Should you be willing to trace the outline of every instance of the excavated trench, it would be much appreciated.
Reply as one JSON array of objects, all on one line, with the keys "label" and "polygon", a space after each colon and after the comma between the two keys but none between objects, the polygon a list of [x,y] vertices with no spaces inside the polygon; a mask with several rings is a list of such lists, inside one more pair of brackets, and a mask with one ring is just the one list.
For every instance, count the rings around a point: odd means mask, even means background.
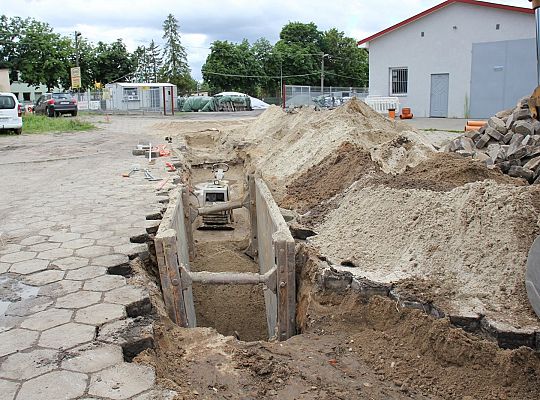
[{"label": "excavated trench", "polygon": [[[184,398],[276,398],[334,399],[367,398],[378,399],[538,399],[540,380],[540,356],[532,349],[503,350],[494,342],[456,328],[435,306],[400,297],[391,287],[367,281],[361,281],[332,269],[328,262],[315,249],[304,243],[297,243],[296,262],[296,320],[298,335],[284,342],[264,342],[268,338],[262,285],[221,285],[193,284],[193,294],[198,328],[184,330],[164,318],[155,323],[155,350],[142,352],[135,361],[153,364],[159,377]],[[227,272],[258,272],[258,265],[244,253],[249,240],[249,215],[245,209],[235,210],[235,229],[231,231],[194,231],[195,257],[191,263],[191,271]],[[241,198],[244,186],[244,168],[236,164],[227,174],[232,190],[232,199]],[[191,183],[205,182],[212,178],[212,170],[202,167],[191,167]],[[165,317],[163,306],[157,305],[158,312]],[[204,142],[201,147],[213,144]]]},{"label": "excavated trench", "polygon": [[[212,327],[225,336],[234,336],[244,341],[268,340],[263,289],[262,284],[256,285],[213,285],[193,283],[193,295],[198,327]],[[203,271],[214,272],[246,272],[259,273],[259,265],[244,253],[248,244],[249,224],[247,210],[243,208],[232,211],[234,215],[233,230],[194,230],[195,251],[196,255],[191,264],[191,270],[197,272]],[[225,177],[229,181],[231,192],[231,199],[241,198],[244,194],[244,173],[242,165],[231,166]],[[200,167],[192,169],[192,181],[194,186],[212,179],[214,173],[209,169]]]}]

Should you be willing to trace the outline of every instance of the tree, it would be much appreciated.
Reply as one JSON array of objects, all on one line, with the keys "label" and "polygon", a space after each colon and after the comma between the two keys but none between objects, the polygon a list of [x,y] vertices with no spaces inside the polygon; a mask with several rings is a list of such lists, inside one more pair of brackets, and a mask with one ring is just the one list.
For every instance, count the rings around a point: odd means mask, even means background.
[{"label": "tree", "polygon": [[[264,38],[260,38],[252,44],[252,51],[255,58],[260,65],[264,76],[273,77],[277,77],[281,75],[282,69],[283,59],[282,55],[274,51],[274,48],[268,40]],[[260,87],[261,97],[271,96],[274,97],[278,96],[280,92],[280,80],[276,78],[261,78],[259,82]]]},{"label": "tree", "polygon": [[368,86],[368,72],[369,70],[367,50],[358,48],[356,40],[345,36],[344,32],[341,32],[334,28],[323,33],[322,40],[322,51],[329,55],[325,60],[325,84],[329,86]]},{"label": "tree", "polygon": [[0,68],[6,68],[14,71],[18,70],[18,64],[20,59],[19,54],[18,42],[20,41],[24,28],[29,22],[29,20],[24,20],[18,17],[9,18],[3,14],[0,18]]},{"label": "tree", "polygon": [[134,76],[134,80],[141,83],[144,82],[149,82],[150,78],[150,67],[147,53],[147,49],[143,46],[138,46],[136,50],[133,53],[133,61],[135,72]]},{"label": "tree", "polygon": [[126,80],[131,75],[135,72],[132,56],[128,52],[125,45],[121,39],[117,39],[114,43],[108,44],[99,41],[96,48],[96,63],[95,80],[104,84],[116,81],[122,79]]},{"label": "tree", "polygon": [[149,82],[159,82],[159,76],[162,66],[162,61],[161,50],[157,44],[152,40],[149,45],[146,52],[149,70],[150,71]]},{"label": "tree", "polygon": [[172,14],[169,14],[163,25],[165,44],[163,54],[163,64],[160,75],[163,79],[176,85],[181,93],[189,92],[193,87],[194,81],[191,76],[187,60],[187,53],[181,43],[178,21]]},{"label": "tree", "polygon": [[53,32],[52,28],[47,24],[34,20],[30,20],[24,27],[19,41],[17,44],[19,61],[18,59],[17,66],[21,74],[22,80],[30,85],[36,85],[45,84],[50,91],[69,76],[69,49],[70,45],[69,40]]},{"label": "tree", "polygon": [[256,95],[261,76],[263,72],[260,64],[257,60],[247,40],[244,40],[239,44],[219,40],[212,43],[210,51],[202,70],[204,81],[208,83],[211,92],[228,91],[240,91],[249,94]]}]

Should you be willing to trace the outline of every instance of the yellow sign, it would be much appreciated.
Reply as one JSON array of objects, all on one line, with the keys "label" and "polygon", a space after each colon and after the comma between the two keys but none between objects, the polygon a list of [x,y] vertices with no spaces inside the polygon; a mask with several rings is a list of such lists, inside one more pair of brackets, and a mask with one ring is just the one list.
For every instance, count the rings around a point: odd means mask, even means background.
[{"label": "yellow sign", "polygon": [[71,85],[72,89],[79,88],[81,87],[81,71],[80,67],[72,67],[71,70]]},{"label": "yellow sign", "polygon": [[105,100],[109,100],[111,98],[111,94],[109,89],[108,88],[104,88],[102,94],[102,99]]},{"label": "yellow sign", "polygon": [[150,87],[148,86],[142,86],[142,90],[147,91],[145,90],[150,90]]}]

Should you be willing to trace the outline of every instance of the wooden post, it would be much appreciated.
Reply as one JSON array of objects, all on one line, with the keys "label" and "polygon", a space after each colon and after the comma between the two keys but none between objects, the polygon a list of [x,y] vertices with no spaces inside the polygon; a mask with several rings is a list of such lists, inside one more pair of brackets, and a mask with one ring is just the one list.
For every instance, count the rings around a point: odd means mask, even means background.
[{"label": "wooden post", "polygon": [[186,313],[183,295],[182,285],[176,249],[176,235],[168,235],[160,238],[156,238],[155,242],[156,246],[156,254],[158,258],[158,265],[162,290],[165,305],[167,313],[171,320],[177,324],[184,327],[188,327],[188,321]]},{"label": "wooden post", "polygon": [[250,225],[250,244],[246,252],[249,256],[255,260],[255,262],[258,262],[258,237],[257,214],[257,210],[256,197],[257,195],[255,178],[254,175],[248,175],[248,187],[250,199],[249,205]]},{"label": "wooden post", "polygon": [[280,240],[275,242],[275,252],[277,260],[277,267],[278,305],[277,309],[278,313],[277,319],[278,331],[278,340],[286,340],[296,334],[296,293],[295,270],[295,251],[294,244],[284,240]]},{"label": "wooden post", "polygon": [[167,114],[166,105],[166,96],[165,87],[161,88],[163,89],[163,104],[164,116],[168,115]]}]

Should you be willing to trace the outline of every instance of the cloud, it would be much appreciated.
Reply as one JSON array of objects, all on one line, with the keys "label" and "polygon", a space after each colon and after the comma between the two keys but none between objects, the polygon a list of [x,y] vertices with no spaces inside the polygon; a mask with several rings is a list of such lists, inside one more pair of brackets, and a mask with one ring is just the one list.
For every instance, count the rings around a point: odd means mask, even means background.
[{"label": "cloud", "polygon": [[[170,12],[179,20],[183,42],[188,52],[188,58],[194,78],[201,79],[200,70],[209,52],[208,48],[214,40],[240,41],[245,38],[252,42],[261,37],[265,37],[274,43],[278,38],[281,28],[290,21],[315,22],[322,31],[335,27],[356,39],[361,39],[437,4],[443,0],[364,0],[360,1],[340,0],[329,2],[317,2],[305,0],[290,1],[286,0],[262,1],[233,0],[188,2],[184,0],[171,1],[157,0],[72,0],[54,3],[49,0],[22,0],[15,1],[2,0],[2,13],[11,16],[31,17],[48,23],[58,32],[64,35],[72,35],[75,30],[82,32],[83,36],[93,42],[101,41],[111,42],[121,37],[131,52],[139,45],[147,44],[153,39],[158,43],[162,42],[162,22]],[[507,0],[500,3],[526,7],[530,4],[522,0]]]}]

